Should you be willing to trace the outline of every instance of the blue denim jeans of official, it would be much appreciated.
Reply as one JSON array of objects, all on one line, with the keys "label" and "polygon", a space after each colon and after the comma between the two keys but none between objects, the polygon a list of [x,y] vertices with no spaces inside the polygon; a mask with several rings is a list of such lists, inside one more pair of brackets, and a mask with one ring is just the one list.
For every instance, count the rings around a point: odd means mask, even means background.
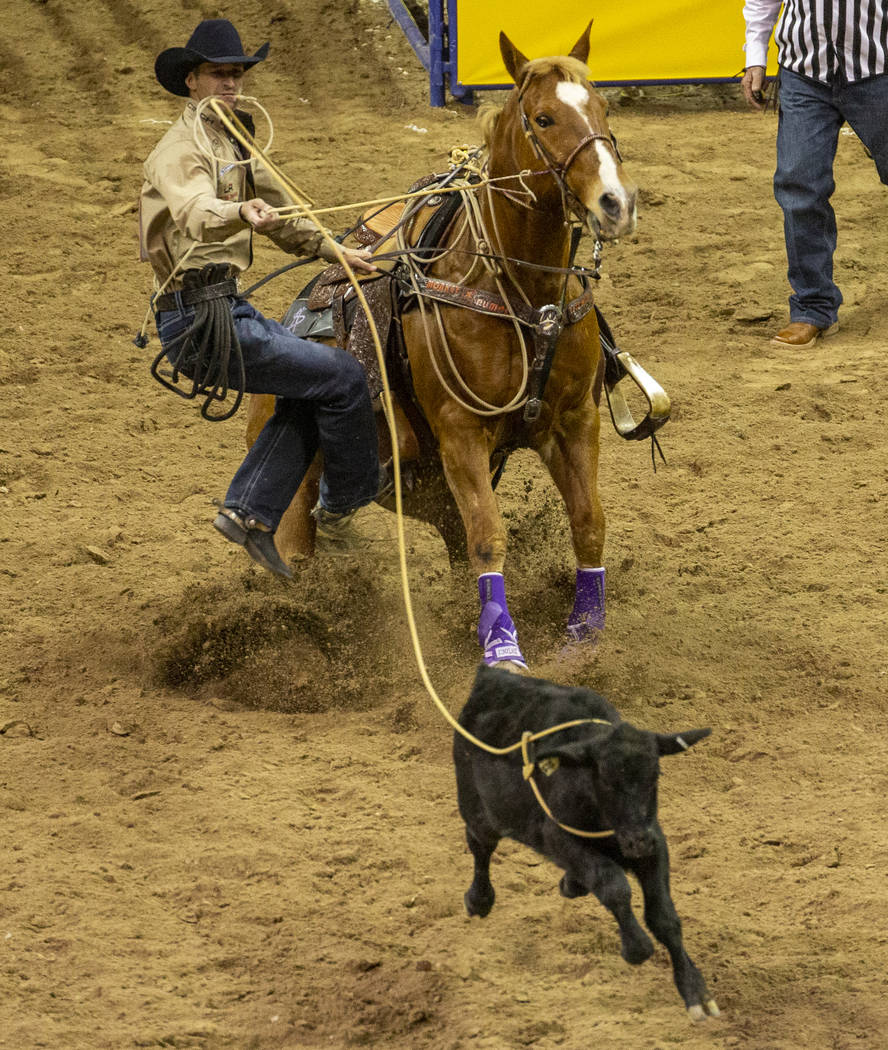
[{"label": "blue denim jeans of official", "polygon": [[[836,321],[842,296],[833,279],[833,257],[837,241],[836,217],[829,200],[835,188],[833,169],[840,129],[846,121],[872,155],[881,181],[888,185],[888,73],[849,84],[841,75],[831,84],[824,84],[781,68],[779,76],[779,116],[777,142],[777,165],[773,185],[776,199],[783,211],[789,282],[794,291],[789,300],[791,321],[804,322],[826,329]],[[861,162],[868,162],[861,150]]]},{"label": "blue denim jeans of official", "polygon": [[[232,311],[244,361],[247,393],[276,395],[275,411],[244,458],[228,489],[223,505],[275,529],[319,449],[323,452],[324,466],[320,489],[321,503],[330,511],[343,512],[368,504],[376,497],[379,485],[378,446],[374,413],[363,367],[344,350],[296,337],[276,321],[266,318],[245,300],[232,300]],[[162,343],[166,348],[193,322],[194,306],[157,313],[157,329]],[[233,386],[239,380],[232,360],[229,381]],[[178,366],[185,375],[190,374],[186,359]],[[180,350],[176,345],[168,355],[174,361]]]}]

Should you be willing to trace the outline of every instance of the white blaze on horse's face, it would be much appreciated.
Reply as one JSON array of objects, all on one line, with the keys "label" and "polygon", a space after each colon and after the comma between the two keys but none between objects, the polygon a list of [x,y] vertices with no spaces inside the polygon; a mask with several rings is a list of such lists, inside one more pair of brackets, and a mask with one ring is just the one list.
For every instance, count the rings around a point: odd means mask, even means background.
[{"label": "white blaze on horse's face", "polygon": [[[594,148],[598,159],[598,175],[596,181],[583,196],[583,202],[598,222],[602,236],[615,238],[633,232],[636,222],[636,187],[625,181],[621,166],[617,160],[615,147],[608,141],[597,138],[587,148]],[[585,126],[587,134],[602,134],[601,128],[594,127],[588,112],[596,100],[603,110],[603,100],[591,92],[586,84],[561,80],[556,86],[556,95],[560,101],[574,110]]]}]

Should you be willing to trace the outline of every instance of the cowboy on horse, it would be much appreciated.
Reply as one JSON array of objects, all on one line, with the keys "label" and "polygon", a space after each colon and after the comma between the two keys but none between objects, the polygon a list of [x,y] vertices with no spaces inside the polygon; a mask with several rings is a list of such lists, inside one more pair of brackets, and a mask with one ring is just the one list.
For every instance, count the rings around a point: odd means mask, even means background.
[{"label": "cowboy on horse", "polygon": [[[167,48],[155,59],[156,80],[169,92],[187,100],[183,114],[166,133],[146,160],[140,202],[141,253],[154,271],[153,311],[163,349],[151,370],[162,383],[187,397],[206,396],[202,414],[209,419],[229,418],[244,393],[275,395],[275,408],[233,478],[213,524],[226,539],[243,546],[253,560],[277,576],[293,577],[275,544],[275,530],[319,449],[323,452],[324,469],[314,515],[319,529],[334,537],[348,527],[356,510],[376,498],[380,483],[374,414],[363,368],[343,349],[297,337],[238,296],[238,278],[251,265],[253,234],[266,236],[285,252],[332,261],[338,259],[325,232],[305,217],[282,219],[272,209],[293,203],[262,166],[227,130],[211,102],[252,130],[250,115],[236,108],[247,72],[267,57],[268,42],[248,56],[233,24],[222,18],[201,21],[184,47]],[[342,253],[355,271],[373,272],[365,250],[359,249]],[[238,392],[232,409],[219,416],[209,413],[212,403],[224,400],[229,388]],[[164,356],[173,368],[173,383],[163,380],[157,368]],[[185,393],[175,384],[180,372],[193,383]]]}]

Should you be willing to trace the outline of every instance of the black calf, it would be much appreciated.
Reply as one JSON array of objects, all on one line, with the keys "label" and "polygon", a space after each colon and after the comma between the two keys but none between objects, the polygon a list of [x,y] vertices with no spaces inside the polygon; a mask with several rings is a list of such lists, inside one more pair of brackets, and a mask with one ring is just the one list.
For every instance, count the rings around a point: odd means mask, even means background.
[{"label": "black calf", "polygon": [[[494,756],[455,733],[454,756],[460,812],[466,824],[467,841],[475,860],[474,879],[464,898],[469,915],[487,916],[496,897],[489,875],[489,861],[500,839],[506,836],[533,848],[564,870],[559,889],[566,898],[593,894],[614,915],[620,930],[623,958],[636,965],[652,955],[653,944],[634,916],[626,870],[637,876],[644,895],[644,923],[670,953],[676,985],[694,1021],[720,1013],[699,971],[684,950],[679,919],[670,895],[668,849],[657,819],[657,786],[660,756],[680,753],[708,735],[709,728],[668,735],[645,732],[622,720],[615,708],[597,693],[482,666],[458,722],[476,738],[499,749],[516,743],[525,731],[533,733],[579,719],[601,720],[559,731],[529,744],[534,779],[552,816],[547,815],[524,777],[521,750]],[[603,837],[584,837],[574,831],[613,832]],[[547,777],[541,769],[555,769]]]}]

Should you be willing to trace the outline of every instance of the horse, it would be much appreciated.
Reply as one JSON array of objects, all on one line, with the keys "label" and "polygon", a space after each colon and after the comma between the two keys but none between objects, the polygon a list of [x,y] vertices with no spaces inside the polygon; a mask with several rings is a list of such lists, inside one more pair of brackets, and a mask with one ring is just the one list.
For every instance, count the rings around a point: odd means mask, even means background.
[{"label": "horse", "polygon": [[[601,241],[629,235],[635,229],[637,189],[623,173],[622,160],[608,125],[606,100],[592,88],[588,66],[590,22],[568,55],[530,60],[501,32],[499,49],[514,85],[503,107],[483,106],[479,115],[487,149],[486,179],[462,191],[464,217],[451,222],[430,262],[413,272],[414,305],[400,317],[415,401],[434,440],[439,477],[446,480],[446,500],[427,498],[435,486],[424,485],[425,505],[416,515],[437,524],[449,547],[447,505],[457,509],[468,560],[478,580],[481,606],[477,632],[485,663],[519,671],[528,669],[506,601],[504,573],[508,539],[494,492],[496,462],[514,448],[533,448],[547,468],[566,507],[576,562],[575,602],[567,620],[568,641],[597,645],[605,622],[603,550],[606,524],[598,490],[599,404],[605,371],[596,310],[592,308],[591,286],[572,262],[583,227]],[[312,554],[314,533],[309,511],[317,491],[317,471],[304,481],[276,535],[283,556]],[[420,442],[403,395],[393,403],[401,463],[420,457]],[[253,441],[273,408],[273,398],[252,396],[247,441]],[[389,428],[382,426],[380,455],[385,456]],[[414,514],[405,493],[405,512]]]}]

